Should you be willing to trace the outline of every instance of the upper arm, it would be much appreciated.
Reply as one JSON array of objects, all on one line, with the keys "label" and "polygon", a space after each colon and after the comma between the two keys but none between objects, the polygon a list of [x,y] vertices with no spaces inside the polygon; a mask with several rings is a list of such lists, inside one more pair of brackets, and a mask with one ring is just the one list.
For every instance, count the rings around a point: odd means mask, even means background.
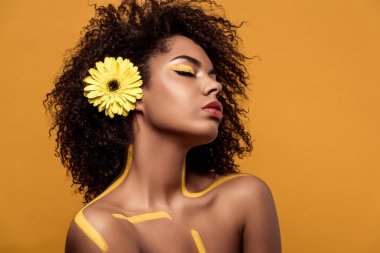
[{"label": "upper arm", "polygon": [[260,179],[254,176],[245,177],[240,188],[240,193],[242,196],[244,226],[243,235],[243,253],[281,253],[281,244],[278,220],[274,201],[269,187]]},{"label": "upper arm", "polygon": [[139,253],[140,251],[137,243],[136,234],[131,224],[126,222],[122,224],[109,213],[102,213],[90,210],[82,215],[82,219],[77,217],[82,214],[79,211],[76,217],[71,223],[66,238],[65,253],[89,253],[87,252],[96,253],[117,253],[121,252],[126,253]]}]

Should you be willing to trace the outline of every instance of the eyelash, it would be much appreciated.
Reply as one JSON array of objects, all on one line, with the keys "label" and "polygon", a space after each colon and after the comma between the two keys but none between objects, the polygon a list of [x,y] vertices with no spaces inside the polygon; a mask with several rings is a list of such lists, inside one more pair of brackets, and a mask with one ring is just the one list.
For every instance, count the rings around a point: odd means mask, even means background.
[{"label": "eyelash", "polygon": [[191,77],[195,77],[195,72],[193,68],[187,65],[173,65],[169,67],[169,68],[174,71],[178,74],[182,76]]},{"label": "eyelash", "polygon": [[175,72],[179,74],[180,75],[190,77],[195,77],[195,75],[194,74],[190,72],[184,71],[175,70]]}]

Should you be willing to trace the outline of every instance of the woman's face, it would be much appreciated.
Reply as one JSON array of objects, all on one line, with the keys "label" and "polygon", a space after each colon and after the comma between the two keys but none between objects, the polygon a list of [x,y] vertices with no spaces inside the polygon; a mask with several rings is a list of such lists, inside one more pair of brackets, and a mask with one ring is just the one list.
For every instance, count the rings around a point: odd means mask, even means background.
[{"label": "woman's face", "polygon": [[217,137],[218,129],[221,119],[221,112],[214,109],[202,109],[211,102],[217,101],[216,96],[222,89],[221,84],[216,81],[216,76],[213,70],[213,65],[204,50],[190,39],[186,37],[177,35],[173,37],[167,42],[170,50],[166,53],[162,53],[152,58],[150,62],[150,71],[151,77],[148,89],[143,84],[143,98],[137,102],[136,109],[142,113],[145,124],[164,134],[175,135],[181,139],[193,142],[192,145],[209,143]]}]

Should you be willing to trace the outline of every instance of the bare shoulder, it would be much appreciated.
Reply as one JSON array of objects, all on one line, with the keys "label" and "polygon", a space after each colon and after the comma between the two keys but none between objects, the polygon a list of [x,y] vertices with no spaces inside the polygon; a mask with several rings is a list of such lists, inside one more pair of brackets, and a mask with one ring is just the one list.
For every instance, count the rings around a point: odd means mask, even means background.
[{"label": "bare shoulder", "polygon": [[263,180],[256,176],[248,174],[247,176],[237,178],[229,196],[232,202],[233,200],[235,213],[242,219],[240,219],[243,225],[243,252],[254,252],[277,253],[281,253],[281,245],[279,225],[274,200],[270,188]]},{"label": "bare shoulder", "polygon": [[252,219],[253,215],[258,219],[262,219],[266,215],[271,215],[273,219],[277,219],[275,204],[271,189],[267,183],[262,179],[256,176],[248,174],[248,176],[240,177],[239,180],[233,190],[233,195],[237,202],[236,205],[242,212],[242,217],[246,220]]},{"label": "bare shoulder", "polygon": [[249,200],[253,201],[254,200],[258,200],[264,198],[271,198],[272,195],[269,186],[260,178],[254,175],[247,173],[240,173],[236,174],[233,174],[229,176],[221,177],[221,179],[225,178],[232,182],[226,188],[227,193],[226,195],[238,200],[243,201]]},{"label": "bare shoulder", "polygon": [[65,253],[99,252],[100,253],[107,252],[111,253],[124,251],[125,252],[137,253],[140,252],[137,242],[137,237],[133,225],[126,221],[122,223],[112,216],[112,210],[103,205],[89,205],[78,212],[71,223],[67,234],[66,241]]},{"label": "bare shoulder", "polygon": [[238,182],[236,182],[236,187],[234,189],[235,194],[238,194],[240,197],[253,199],[258,198],[263,198],[271,196],[271,191],[269,187],[265,181],[258,177],[247,173],[243,173],[241,177],[238,177]]}]

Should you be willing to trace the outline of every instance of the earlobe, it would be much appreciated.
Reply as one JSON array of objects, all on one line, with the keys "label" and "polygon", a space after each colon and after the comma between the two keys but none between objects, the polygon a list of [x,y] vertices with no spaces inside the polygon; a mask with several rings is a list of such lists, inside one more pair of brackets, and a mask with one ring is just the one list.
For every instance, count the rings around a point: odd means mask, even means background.
[{"label": "earlobe", "polygon": [[144,108],[143,103],[144,102],[140,99],[136,101],[135,108],[136,111],[143,112]]}]

